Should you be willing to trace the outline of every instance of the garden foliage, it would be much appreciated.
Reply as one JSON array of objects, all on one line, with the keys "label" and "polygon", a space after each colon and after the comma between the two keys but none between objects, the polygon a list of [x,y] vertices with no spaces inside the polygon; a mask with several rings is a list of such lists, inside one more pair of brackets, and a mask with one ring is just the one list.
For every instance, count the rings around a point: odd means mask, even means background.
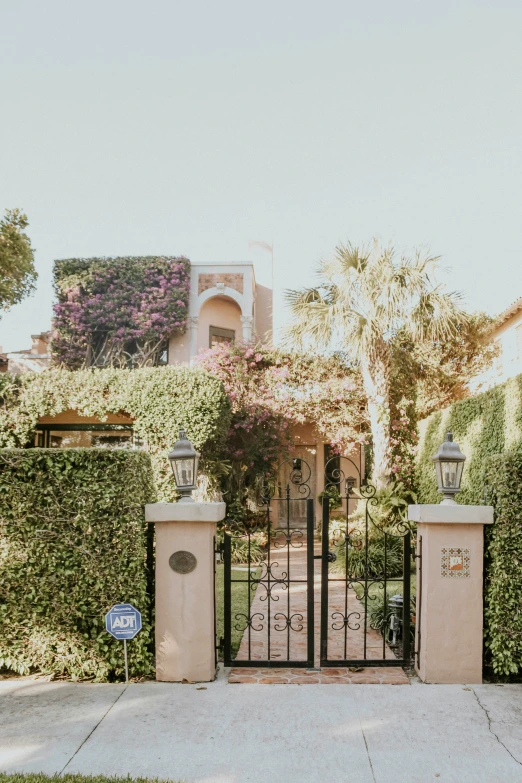
[{"label": "garden foliage", "polygon": [[1,449],[0,454],[0,665],[23,674],[36,670],[60,676],[98,681],[121,677],[124,671],[122,645],[104,631],[104,616],[114,603],[130,602],[142,612],[143,631],[128,645],[130,676],[151,674],[152,670],[150,599],[146,524],[144,520],[144,504],[156,500],[149,457],[142,452],[119,450],[82,449]]},{"label": "garden foliage", "polygon": [[467,458],[463,468],[462,491],[456,498],[457,502],[465,504],[479,504],[484,502],[485,472],[487,457],[508,451],[522,442],[522,374],[479,395],[458,402],[446,409],[433,414],[421,423],[419,447],[416,468],[416,483],[419,503],[435,503],[440,502],[432,458],[445,438],[445,433],[450,430]]},{"label": "garden foliage", "polygon": [[227,492],[228,518],[239,523],[245,515],[250,516],[248,500],[254,500],[262,479],[272,475],[275,468],[288,452],[293,426],[310,422],[340,454],[351,448],[354,442],[365,442],[367,426],[367,416],[360,375],[337,356],[328,358],[311,355],[305,356],[284,352],[269,346],[240,344],[231,345],[223,343],[199,357],[200,365],[222,381],[232,404],[232,418],[223,456],[232,468],[222,485]]},{"label": "garden foliage", "polygon": [[71,259],[56,261],[54,271],[54,286],[58,301],[54,308],[52,351],[54,363],[73,369],[91,366],[143,367],[156,365],[170,335],[185,331],[187,318],[190,281],[190,262],[184,257],[123,257],[107,258]]},{"label": "garden foliage", "polygon": [[486,478],[489,488],[487,500],[495,506],[495,523],[486,532],[487,539],[486,562],[487,577],[485,595],[485,637],[488,659],[496,673],[505,675],[521,673],[522,669],[522,442],[517,447],[505,453],[489,458],[486,470]]},{"label": "garden foliage", "polygon": [[485,529],[485,561],[486,575],[485,598],[485,637],[487,653],[486,661],[497,673],[505,675],[520,672],[522,668],[522,374],[484,393],[457,403],[445,410],[434,414],[422,423],[420,446],[417,465],[417,485],[420,503],[440,503],[432,459],[442,441],[447,430],[451,430],[467,459],[464,467],[461,492],[456,498],[457,502],[467,504],[491,503],[495,509],[495,524]]},{"label": "garden foliage", "polygon": [[202,468],[212,478],[216,474],[222,452],[222,442],[229,428],[230,416],[230,403],[220,380],[201,369],[170,366],[138,369],[133,371],[109,368],[78,371],[52,370],[40,374],[0,375],[0,447],[23,448],[30,444],[40,416],[53,416],[71,409],[82,416],[98,417],[102,422],[108,414],[126,413],[132,418],[135,434],[143,443],[151,458],[159,499],[169,501],[175,499],[175,491],[167,456],[178,437],[180,428],[184,428],[195,447],[202,452]]}]

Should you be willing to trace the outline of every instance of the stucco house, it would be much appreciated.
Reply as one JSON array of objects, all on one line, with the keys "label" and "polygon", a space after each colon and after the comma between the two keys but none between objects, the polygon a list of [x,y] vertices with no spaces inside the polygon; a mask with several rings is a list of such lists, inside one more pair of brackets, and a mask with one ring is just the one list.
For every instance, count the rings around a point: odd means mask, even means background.
[{"label": "stucco house", "polygon": [[[188,328],[184,334],[175,333],[169,338],[166,354],[162,358],[162,363],[190,365],[199,353],[220,342],[270,342],[273,336],[272,290],[257,283],[252,263],[216,264],[192,264],[188,320]],[[106,421],[79,416],[76,411],[69,410],[52,417],[40,417],[34,446],[62,448],[124,446],[135,447],[132,418],[123,413],[108,416]],[[332,455],[330,445],[312,423],[294,426],[292,457],[302,461],[303,476],[310,489],[310,496],[316,499],[316,518],[320,518],[321,508],[318,498],[324,487],[324,465]],[[33,337],[33,352],[17,352],[17,372],[22,371],[21,359],[35,363],[30,369],[44,370],[49,364],[47,344],[41,335]],[[351,457],[354,463],[353,476],[359,484],[358,474],[364,476],[364,449],[355,444]],[[304,526],[306,521],[304,504],[295,504],[292,512],[293,524]],[[292,464],[287,463],[281,469],[281,485],[285,486],[291,480]],[[282,503],[281,510],[274,518],[285,516]]]},{"label": "stucco house", "polygon": [[520,297],[497,317],[491,333],[491,338],[497,345],[499,349],[498,355],[491,368],[486,372],[474,378],[471,384],[473,391],[482,391],[502,383],[515,376],[522,373],[522,297]]}]

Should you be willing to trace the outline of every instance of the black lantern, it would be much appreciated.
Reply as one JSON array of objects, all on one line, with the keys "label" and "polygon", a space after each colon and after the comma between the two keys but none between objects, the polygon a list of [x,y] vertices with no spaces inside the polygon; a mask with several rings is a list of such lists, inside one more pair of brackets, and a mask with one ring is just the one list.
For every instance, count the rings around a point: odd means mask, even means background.
[{"label": "black lantern", "polygon": [[445,441],[440,447],[437,453],[433,458],[435,465],[439,492],[443,494],[443,499],[442,503],[454,503],[453,496],[460,491],[460,487],[464,463],[466,459],[465,455],[460,451],[458,444],[454,442],[452,432],[447,432]]},{"label": "black lantern", "polygon": [[192,493],[197,487],[197,479],[198,465],[200,454],[196,452],[193,446],[187,438],[184,430],[180,430],[179,440],[175,444],[173,449],[168,456],[175,479],[177,490],[181,496],[180,502],[193,502]]}]

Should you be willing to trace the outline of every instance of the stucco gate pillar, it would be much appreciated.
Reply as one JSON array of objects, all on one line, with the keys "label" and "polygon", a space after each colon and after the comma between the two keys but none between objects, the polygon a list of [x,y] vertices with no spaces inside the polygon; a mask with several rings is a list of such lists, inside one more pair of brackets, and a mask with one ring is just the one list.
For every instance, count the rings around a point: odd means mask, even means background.
[{"label": "stucco gate pillar", "polygon": [[225,517],[226,503],[150,503],[145,507],[146,521],[156,525],[156,613],[155,617],[156,679],[160,681],[177,682],[184,680],[199,682],[213,680],[216,672],[215,657],[215,611],[214,578],[216,524]]},{"label": "stucco gate pillar", "polygon": [[493,522],[493,508],[489,506],[468,506],[446,501],[442,504],[409,505],[409,520],[417,523],[417,576],[415,665],[420,679],[428,683],[464,683],[477,684],[482,682],[483,618],[483,526]]}]

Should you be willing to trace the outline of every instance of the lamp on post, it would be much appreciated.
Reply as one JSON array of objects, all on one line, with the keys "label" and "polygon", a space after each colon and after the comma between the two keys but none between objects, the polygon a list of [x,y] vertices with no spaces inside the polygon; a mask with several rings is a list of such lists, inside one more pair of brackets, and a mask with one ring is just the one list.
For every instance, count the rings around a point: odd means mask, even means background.
[{"label": "lamp on post", "polygon": [[175,444],[173,449],[168,456],[176,483],[177,492],[181,495],[179,502],[193,502],[192,493],[197,487],[197,479],[198,465],[200,454],[196,452],[192,444],[187,438],[185,431],[181,429],[179,439]]},{"label": "lamp on post", "polygon": [[453,436],[451,432],[447,432],[445,440],[433,458],[435,465],[439,492],[444,495],[441,504],[454,504],[454,495],[460,492],[460,487],[464,463],[467,457],[461,452],[457,443],[453,441]]}]

